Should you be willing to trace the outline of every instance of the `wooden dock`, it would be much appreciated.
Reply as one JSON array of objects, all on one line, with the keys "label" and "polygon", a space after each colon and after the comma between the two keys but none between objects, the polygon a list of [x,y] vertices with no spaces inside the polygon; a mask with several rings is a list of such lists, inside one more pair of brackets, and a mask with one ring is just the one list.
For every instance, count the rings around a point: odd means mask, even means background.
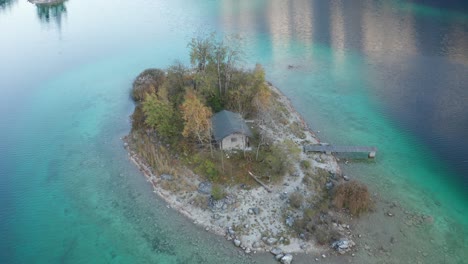
[{"label": "wooden dock", "polygon": [[375,158],[377,150],[377,148],[372,146],[339,146],[329,145],[317,144],[313,144],[311,145],[305,145],[304,148],[304,152],[323,152],[327,154],[336,153],[368,153],[368,157],[371,158]]}]

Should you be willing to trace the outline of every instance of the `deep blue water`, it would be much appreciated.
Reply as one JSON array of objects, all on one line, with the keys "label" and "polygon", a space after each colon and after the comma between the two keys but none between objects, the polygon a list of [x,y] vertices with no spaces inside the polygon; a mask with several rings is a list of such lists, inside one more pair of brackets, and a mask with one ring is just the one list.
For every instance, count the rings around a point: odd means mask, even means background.
[{"label": "deep blue water", "polygon": [[[380,147],[376,161],[351,160],[351,165],[342,165],[345,172],[369,184],[371,190],[390,200],[398,200],[410,209],[433,216],[435,225],[408,235],[410,241],[401,241],[393,262],[416,262],[417,249],[410,246],[416,243],[432,254],[424,263],[462,263],[467,259],[468,213],[468,25],[467,4],[463,1],[293,1],[275,0],[169,1],[81,1],[71,0],[52,8],[40,8],[25,1],[0,1],[0,263],[212,263],[271,262],[271,256],[243,257],[228,243],[201,230],[170,209],[152,193],[144,179],[128,160],[120,138],[129,132],[129,119],[134,106],[128,96],[133,78],[146,67],[166,67],[176,60],[188,63],[187,41],[200,32],[216,31],[220,35],[239,33],[246,49],[245,65],[261,62],[265,66],[268,78],[286,94],[322,140],[338,144],[370,144]],[[299,256],[297,263],[309,263],[311,256]],[[373,263],[384,260],[364,257],[358,261]]]}]

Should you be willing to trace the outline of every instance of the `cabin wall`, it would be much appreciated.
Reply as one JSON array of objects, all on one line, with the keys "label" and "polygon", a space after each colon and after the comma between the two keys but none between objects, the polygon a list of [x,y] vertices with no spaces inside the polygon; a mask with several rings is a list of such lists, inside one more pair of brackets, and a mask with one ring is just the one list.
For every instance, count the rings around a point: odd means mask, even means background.
[{"label": "cabin wall", "polygon": [[232,134],[226,137],[222,140],[221,148],[225,150],[238,149],[243,149],[247,147],[248,139],[249,138],[244,135],[235,133],[237,134]]}]

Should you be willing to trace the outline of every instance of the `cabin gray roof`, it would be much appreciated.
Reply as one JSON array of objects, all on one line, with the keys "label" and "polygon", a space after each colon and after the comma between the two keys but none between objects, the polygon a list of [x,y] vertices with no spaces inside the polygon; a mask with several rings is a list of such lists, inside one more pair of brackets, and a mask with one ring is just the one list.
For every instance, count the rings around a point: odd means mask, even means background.
[{"label": "cabin gray roof", "polygon": [[224,138],[234,133],[238,133],[243,134],[247,136],[252,137],[252,133],[250,129],[245,122],[245,121],[240,114],[231,112],[231,111],[224,110],[215,114],[211,119],[214,137],[216,141],[222,140]]}]

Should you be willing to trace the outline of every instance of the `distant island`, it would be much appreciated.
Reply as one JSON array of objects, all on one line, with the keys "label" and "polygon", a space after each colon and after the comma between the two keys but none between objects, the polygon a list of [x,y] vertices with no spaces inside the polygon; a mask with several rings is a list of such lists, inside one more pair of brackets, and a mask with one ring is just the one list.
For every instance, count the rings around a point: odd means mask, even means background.
[{"label": "distant island", "polygon": [[130,134],[124,138],[124,145],[129,152],[129,156],[151,183],[155,192],[171,206],[207,230],[226,237],[248,254],[269,250],[280,263],[291,263],[294,253],[304,252],[321,254],[328,250],[343,254],[353,250],[354,243],[348,223],[353,216],[357,216],[371,209],[372,202],[366,186],[343,175],[333,155],[303,152],[303,147],[308,144],[319,144],[319,141],[284,95],[270,83],[266,82],[263,67],[257,64],[253,69],[247,70],[239,67],[243,54],[238,38],[230,36],[219,42],[213,35],[194,38],[189,42],[191,67],[176,63],[166,69],[146,69],[133,82],[132,97],[136,104],[132,119],[132,129]]}]

